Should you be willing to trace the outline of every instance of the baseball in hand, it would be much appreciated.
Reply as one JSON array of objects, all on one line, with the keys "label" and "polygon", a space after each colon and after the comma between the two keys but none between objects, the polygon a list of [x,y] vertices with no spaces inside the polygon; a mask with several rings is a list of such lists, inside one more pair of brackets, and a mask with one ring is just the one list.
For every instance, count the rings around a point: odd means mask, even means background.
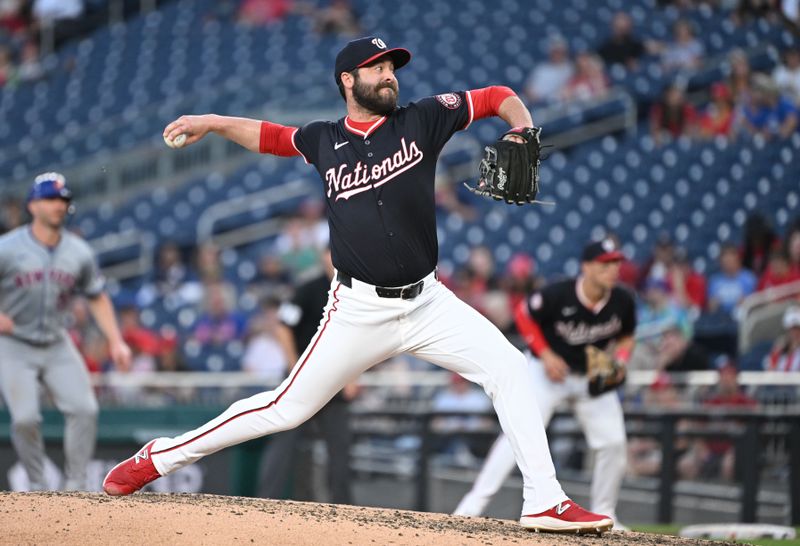
[{"label": "baseball in hand", "polygon": [[179,148],[183,147],[185,143],[187,138],[185,133],[181,133],[176,137],[172,140],[170,140],[165,135],[164,141],[167,146],[171,148]]}]

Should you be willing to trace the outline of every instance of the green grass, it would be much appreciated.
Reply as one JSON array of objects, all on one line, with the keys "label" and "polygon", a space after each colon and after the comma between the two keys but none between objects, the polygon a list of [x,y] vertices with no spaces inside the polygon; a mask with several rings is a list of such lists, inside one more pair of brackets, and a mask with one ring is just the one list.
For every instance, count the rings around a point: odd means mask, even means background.
[{"label": "green grass", "polygon": [[[642,532],[661,534],[677,535],[682,526],[676,525],[634,525],[631,530]],[[788,540],[768,539],[755,539],[748,541],[740,541],[744,544],[751,544],[759,546],[800,546],[800,538]],[[798,535],[800,535],[800,528],[796,528]]]}]

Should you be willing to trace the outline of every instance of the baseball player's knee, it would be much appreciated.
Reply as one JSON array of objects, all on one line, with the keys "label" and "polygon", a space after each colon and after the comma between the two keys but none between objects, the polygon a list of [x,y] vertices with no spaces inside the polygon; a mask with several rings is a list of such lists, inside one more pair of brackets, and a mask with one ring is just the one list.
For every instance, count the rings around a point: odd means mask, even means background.
[{"label": "baseball player's knee", "polygon": [[93,399],[89,399],[84,401],[83,401],[64,412],[65,417],[70,418],[84,420],[96,420],[99,412],[98,403]]},{"label": "baseball player's knee", "polygon": [[97,408],[87,407],[83,408],[80,408],[74,411],[69,412],[64,414],[66,419],[83,422],[93,422],[97,420],[98,416],[98,412]]},{"label": "baseball player's knee", "polygon": [[607,469],[625,469],[627,465],[627,450],[626,441],[610,444],[597,449],[598,457],[602,457],[603,463]]},{"label": "baseball player's knee", "polygon": [[528,380],[527,360],[523,354],[515,348],[509,344],[509,350],[505,351],[504,358],[505,366],[502,367],[502,371],[504,378],[508,381],[513,382],[522,381],[527,382]]},{"label": "baseball player's knee", "polygon": [[296,406],[281,413],[286,427],[290,429],[298,427],[315,415],[317,408],[309,406],[304,406],[300,407]]},{"label": "baseball player's knee", "polygon": [[14,434],[27,436],[33,433],[38,433],[41,422],[41,417],[36,415],[27,415],[23,416],[15,416],[13,423]]}]

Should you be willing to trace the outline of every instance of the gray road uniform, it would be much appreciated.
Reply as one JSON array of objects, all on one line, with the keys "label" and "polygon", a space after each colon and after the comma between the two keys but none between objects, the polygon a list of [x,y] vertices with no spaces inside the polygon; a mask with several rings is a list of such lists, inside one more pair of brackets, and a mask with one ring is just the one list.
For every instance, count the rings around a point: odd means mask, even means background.
[{"label": "gray road uniform", "polygon": [[86,467],[94,451],[98,405],[91,386],[86,366],[63,326],[63,320],[73,294],[82,294],[90,298],[99,296],[104,288],[104,280],[99,272],[90,246],[82,238],[63,230],[60,242],[53,248],[47,247],[34,238],[29,226],[24,226],[0,237],[0,311],[13,319],[14,329],[10,335],[0,335],[0,390],[11,415],[13,428],[13,443],[20,461],[26,470],[33,490],[44,489],[44,445],[40,429],[41,417],[38,388],[40,383],[47,388],[55,404],[65,417],[64,441],[66,489],[84,489],[86,485]]}]

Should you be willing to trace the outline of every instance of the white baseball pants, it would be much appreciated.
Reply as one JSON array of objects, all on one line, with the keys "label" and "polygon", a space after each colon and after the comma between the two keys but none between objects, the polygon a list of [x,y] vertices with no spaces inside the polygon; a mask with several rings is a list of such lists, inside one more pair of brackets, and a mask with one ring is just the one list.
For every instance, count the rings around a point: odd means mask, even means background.
[{"label": "white baseball pants", "polygon": [[160,474],[165,475],[222,449],[255,438],[296,427],[314,415],[346,384],[377,363],[402,353],[409,353],[459,374],[471,381],[480,384],[492,400],[512,453],[524,477],[524,497],[523,514],[537,513],[549,509],[567,498],[556,478],[543,425],[538,413],[530,411],[530,402],[534,397],[525,359],[486,318],[460,300],[431,274],[424,279],[423,293],[411,300],[378,297],[373,286],[353,280],[351,289],[333,280],[327,304],[317,333],[286,380],[275,389],[235,402],[224,413],[199,428],[174,438],[158,438],[151,451],[152,460]]},{"label": "white baseball pants", "polygon": [[[565,402],[569,403],[584,432],[589,448],[593,450],[595,457],[591,489],[591,511],[612,517],[616,523],[616,507],[620,488],[626,467],[626,437],[623,412],[616,391],[609,391],[598,397],[591,397],[588,393],[588,380],[585,376],[569,375],[564,382],[553,382],[548,378],[540,361],[530,356],[529,379],[535,391],[534,398],[546,427],[556,407]],[[472,488],[460,502],[453,514],[460,515],[481,515],[491,499],[514,469],[515,461],[512,449],[505,435],[501,434],[491,449]]]}]

